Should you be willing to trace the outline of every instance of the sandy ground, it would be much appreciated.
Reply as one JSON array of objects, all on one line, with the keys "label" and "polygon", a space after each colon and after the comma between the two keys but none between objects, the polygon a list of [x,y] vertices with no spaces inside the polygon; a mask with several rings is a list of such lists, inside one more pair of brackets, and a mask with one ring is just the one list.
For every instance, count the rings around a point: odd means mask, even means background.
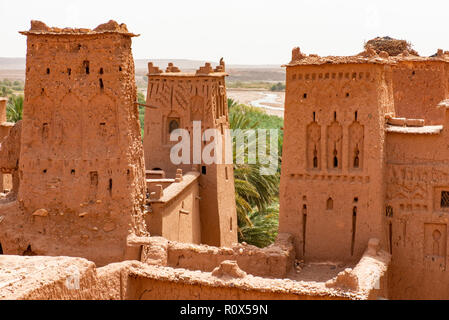
[{"label": "sandy ground", "polygon": [[285,92],[275,92],[259,90],[249,90],[231,89],[227,89],[227,97],[239,102],[240,103],[257,107],[262,108],[268,114],[277,116],[282,117],[284,116],[284,112]]}]

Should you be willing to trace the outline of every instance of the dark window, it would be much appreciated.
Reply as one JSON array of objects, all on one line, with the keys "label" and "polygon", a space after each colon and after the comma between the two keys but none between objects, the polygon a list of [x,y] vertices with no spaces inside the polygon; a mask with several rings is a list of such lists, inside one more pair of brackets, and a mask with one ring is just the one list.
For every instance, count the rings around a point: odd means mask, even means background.
[{"label": "dark window", "polygon": [[449,208],[449,191],[442,191],[441,194],[441,200],[440,204],[442,208]]},{"label": "dark window", "polygon": [[1,243],[0,244],[0,254],[3,254],[3,251]]},{"label": "dark window", "polygon": [[206,166],[202,166],[202,174],[205,175],[206,175]]},{"label": "dark window", "polygon": [[393,217],[393,208],[391,206],[387,206],[386,209],[386,216],[389,217]]},{"label": "dark window", "polygon": [[88,74],[90,73],[90,65],[89,61],[84,61],[83,64],[84,70],[85,68],[85,73]]},{"label": "dark window", "polygon": [[327,210],[332,210],[333,208],[333,199],[331,198],[330,197],[327,201]]},{"label": "dark window", "polygon": [[98,172],[94,171],[95,172],[90,172],[90,177],[91,185],[97,186],[98,184]]},{"label": "dark window", "polygon": [[173,120],[170,120],[169,125],[169,133],[171,133],[175,130],[179,128],[179,120],[175,119],[171,119]]},{"label": "dark window", "polygon": [[46,70],[47,75],[48,74],[50,74],[50,69],[48,67]]},{"label": "dark window", "polygon": [[104,84],[102,79],[100,77],[99,82],[101,91],[102,90],[104,89]]}]

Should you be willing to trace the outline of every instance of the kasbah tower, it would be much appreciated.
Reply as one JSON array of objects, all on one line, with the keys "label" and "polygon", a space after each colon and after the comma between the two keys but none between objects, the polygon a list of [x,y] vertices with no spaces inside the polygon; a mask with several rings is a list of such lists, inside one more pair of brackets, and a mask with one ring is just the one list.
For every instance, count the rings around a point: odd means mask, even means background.
[{"label": "kasbah tower", "polygon": [[[163,170],[168,177],[174,177],[179,169],[184,172],[193,171],[199,171],[199,206],[201,226],[201,243],[216,246],[230,246],[237,241],[237,222],[235,202],[234,177],[232,162],[225,161],[226,153],[225,149],[230,140],[229,131],[229,123],[225,84],[225,65],[222,59],[220,63],[215,69],[209,63],[192,73],[181,72],[177,67],[170,64],[164,72],[149,62],[147,104],[145,119],[144,144],[146,168],[150,170]],[[200,154],[191,151],[189,164],[173,164],[170,157],[171,148],[179,142],[170,140],[170,135],[174,129],[187,129],[190,136],[190,150],[198,150],[202,152],[207,145],[215,144],[216,150],[223,150],[217,153],[217,162],[206,163]],[[217,129],[218,137],[204,141],[203,136],[206,129]]]},{"label": "kasbah tower", "polygon": [[279,231],[294,234],[297,257],[311,261],[325,260],[336,261],[356,261],[362,254],[370,238],[385,239],[382,229],[384,216],[379,212],[384,212],[385,192],[383,171],[385,166],[384,128],[385,114],[394,112],[394,102],[392,89],[392,67],[380,60],[367,62],[354,57],[343,57],[327,61],[323,58],[303,55],[297,47],[292,54],[292,60],[287,66],[285,125],[285,135],[280,192],[280,224]]},{"label": "kasbah tower", "polygon": [[26,221],[23,233],[29,251],[34,250],[33,254],[81,256],[92,260],[99,265],[122,260],[126,249],[126,238],[129,233],[140,235],[145,234],[145,225],[142,218],[145,192],[144,162],[136,102],[136,90],[134,76],[134,63],[131,51],[131,38],[135,35],[128,32],[127,27],[111,21],[94,29],[64,29],[50,28],[40,22],[32,22],[31,30],[21,33],[27,36],[27,54],[25,100],[21,144],[19,172],[21,182],[18,197],[20,206]]}]

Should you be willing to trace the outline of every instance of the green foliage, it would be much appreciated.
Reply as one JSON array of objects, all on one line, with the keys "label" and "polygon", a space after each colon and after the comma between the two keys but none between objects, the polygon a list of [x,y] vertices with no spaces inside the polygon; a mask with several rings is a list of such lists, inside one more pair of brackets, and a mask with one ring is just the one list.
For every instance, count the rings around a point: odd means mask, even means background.
[{"label": "green foliage", "polygon": [[0,96],[5,97],[9,96],[13,94],[22,94],[24,89],[24,84],[23,82],[18,80],[12,81],[11,81],[7,79],[2,80],[4,81],[0,81]]},{"label": "green foliage", "polygon": [[[144,121],[145,111],[145,107],[139,105],[138,108],[139,114],[139,118],[141,130],[141,135],[143,140],[144,132]],[[146,104],[146,101],[145,96],[142,92],[138,92],[137,97],[138,104],[139,103]]]},{"label": "green foliage", "polygon": [[272,91],[285,91],[286,85],[283,83],[279,82],[279,83],[272,85],[270,89]]},{"label": "green foliage", "polygon": [[6,109],[7,115],[7,120],[10,122],[17,122],[22,119],[23,109],[24,96],[20,95],[16,96],[12,95],[9,99],[7,105],[7,111]]},{"label": "green foliage", "polygon": [[[275,175],[261,175],[261,171],[262,165],[258,161],[254,164],[247,164],[247,150],[251,146],[247,144],[244,150],[236,150],[235,143],[238,139],[239,134],[244,134],[243,130],[241,132],[233,133],[238,135],[233,141],[234,171],[236,198],[236,203],[239,231],[239,240],[261,247],[266,246],[273,242],[277,234],[278,216],[278,212],[276,204],[278,195],[280,175],[280,169]],[[283,125],[283,119],[275,116],[271,116],[259,109],[239,104],[228,98],[230,129],[281,129]],[[236,160],[240,155],[242,151],[245,160],[243,164],[237,164]],[[279,146],[282,146],[283,137],[281,132],[279,135]],[[278,161],[281,162],[280,156]]]},{"label": "green foliage", "polygon": [[243,242],[243,241],[261,248],[265,247],[273,243],[277,236],[278,232],[279,210],[279,203],[274,203],[272,205],[263,211],[253,211],[248,214],[248,218],[251,222],[251,225],[246,225],[240,228],[239,237],[239,242]]},{"label": "green foliage", "polygon": [[237,88],[246,89],[261,89],[270,90],[272,85],[272,83],[271,82],[257,81],[236,81],[234,82],[227,82],[226,87],[232,89],[239,89]]}]

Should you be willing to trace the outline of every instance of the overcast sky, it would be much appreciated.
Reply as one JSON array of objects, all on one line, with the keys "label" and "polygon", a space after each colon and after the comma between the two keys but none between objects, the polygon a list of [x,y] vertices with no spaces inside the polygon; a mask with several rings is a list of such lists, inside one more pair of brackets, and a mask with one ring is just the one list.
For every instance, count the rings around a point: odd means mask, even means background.
[{"label": "overcast sky", "polygon": [[0,57],[24,57],[26,48],[25,37],[16,33],[21,30],[29,30],[30,19],[41,20],[50,26],[63,27],[83,27],[92,28],[111,19],[127,24],[129,31],[142,35],[132,41],[134,58],[169,59],[194,59],[216,61],[223,56],[228,64],[281,64],[289,61],[293,46],[300,46],[303,52],[324,55],[351,55],[360,52],[365,41],[377,36],[388,36],[410,40],[420,55],[431,55],[439,48],[449,50],[449,1],[441,0],[414,1],[390,0],[363,1],[285,0],[157,0],[81,0],[77,1],[47,0],[32,1],[16,0],[0,0]]}]

